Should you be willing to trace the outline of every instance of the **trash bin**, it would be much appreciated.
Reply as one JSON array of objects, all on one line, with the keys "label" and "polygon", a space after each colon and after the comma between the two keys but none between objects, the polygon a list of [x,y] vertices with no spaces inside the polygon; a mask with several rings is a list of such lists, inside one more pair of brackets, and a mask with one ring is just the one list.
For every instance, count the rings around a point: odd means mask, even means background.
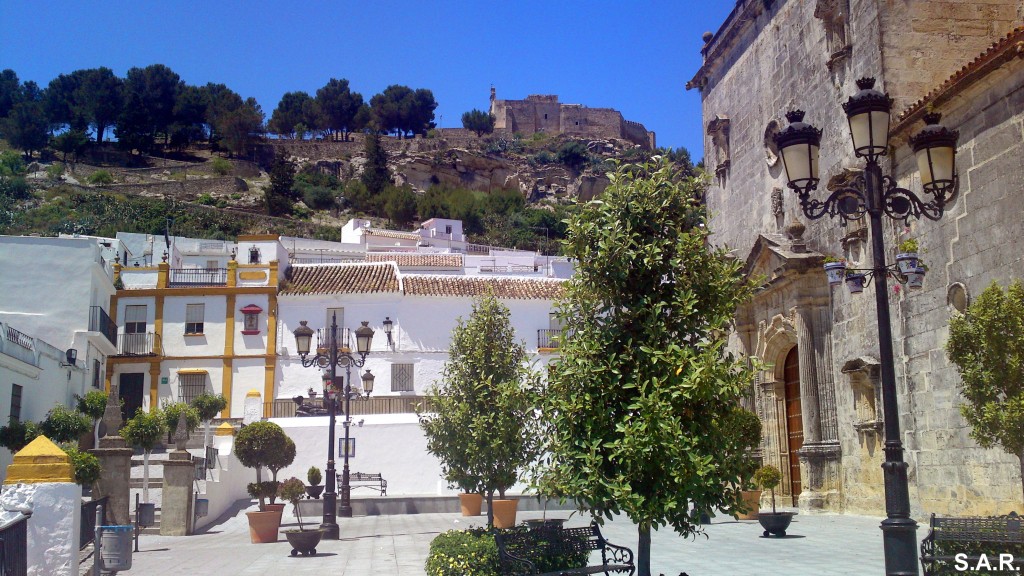
[{"label": "trash bin", "polygon": [[100,553],[102,569],[109,571],[121,571],[130,570],[132,563],[132,548],[134,528],[130,525],[117,525],[115,526],[101,526]]},{"label": "trash bin", "polygon": [[149,527],[155,524],[155,503],[139,503],[136,511],[137,515],[137,523],[142,527]]},{"label": "trash bin", "polygon": [[195,514],[196,518],[202,518],[208,515],[209,505],[209,500],[204,498],[196,499]]}]

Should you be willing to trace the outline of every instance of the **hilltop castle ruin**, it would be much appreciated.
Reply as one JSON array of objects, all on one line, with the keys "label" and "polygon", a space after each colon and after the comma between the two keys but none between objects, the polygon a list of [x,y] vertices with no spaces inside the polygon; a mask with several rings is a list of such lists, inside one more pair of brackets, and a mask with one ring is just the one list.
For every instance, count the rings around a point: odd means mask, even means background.
[{"label": "hilltop castle ruin", "polygon": [[496,100],[496,90],[492,85],[490,95],[490,113],[495,119],[495,129],[530,134],[541,132],[586,137],[624,139],[651,151],[656,147],[655,132],[647,130],[642,124],[624,119],[621,113],[611,108],[591,108],[578,104],[560,104],[557,95],[530,95],[524,100]]}]

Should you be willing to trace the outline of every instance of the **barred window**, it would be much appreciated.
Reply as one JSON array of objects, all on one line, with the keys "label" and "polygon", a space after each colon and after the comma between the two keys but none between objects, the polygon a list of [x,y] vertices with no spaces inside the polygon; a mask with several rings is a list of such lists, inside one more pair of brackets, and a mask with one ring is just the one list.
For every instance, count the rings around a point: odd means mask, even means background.
[{"label": "barred window", "polygon": [[143,305],[128,305],[125,309],[125,334],[143,334],[146,332],[147,312],[147,306]]},{"label": "barred window", "polygon": [[178,391],[179,401],[189,403],[195,398],[204,392],[206,387],[206,373],[178,373],[179,385]]},{"label": "barred window", "polygon": [[102,367],[100,362],[98,359],[94,359],[93,364],[93,379],[92,384],[93,388],[100,388],[102,383]]},{"label": "barred window", "polygon": [[20,421],[21,413],[22,396],[23,388],[21,385],[13,384],[12,386],[10,412],[10,422]]},{"label": "barred window", "polygon": [[414,364],[392,364],[391,369],[391,391],[396,392],[409,392],[414,391]]},{"label": "barred window", "polygon": [[186,307],[186,319],[185,334],[203,334],[204,312],[205,304],[188,304]]}]

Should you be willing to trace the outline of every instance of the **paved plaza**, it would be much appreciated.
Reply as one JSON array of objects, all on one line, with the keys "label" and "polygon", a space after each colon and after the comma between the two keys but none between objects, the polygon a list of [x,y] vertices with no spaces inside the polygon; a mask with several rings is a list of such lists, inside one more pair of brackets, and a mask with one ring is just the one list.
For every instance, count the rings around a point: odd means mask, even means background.
[{"label": "paved plaza", "polygon": [[[422,576],[430,541],[442,531],[483,524],[485,517],[465,518],[455,513],[372,516],[340,519],[341,540],[322,542],[315,557],[290,557],[290,546],[284,539],[274,544],[250,544],[245,510],[238,509],[227,514],[203,533],[188,537],[142,536],[130,574],[150,576],[172,575],[211,576],[282,574],[289,575]],[[860,575],[884,574],[880,518],[843,515],[797,515],[786,538],[763,538],[758,522],[716,518],[707,527],[708,538],[683,539],[666,527],[652,534],[652,570],[654,575],[677,576],[684,570],[688,576],[786,575],[791,576]],[[637,527],[623,517],[607,523],[602,533],[612,542],[637,550]],[[286,510],[282,529],[297,527],[294,517]],[[566,525],[585,525],[587,520],[575,514]],[[541,517],[541,512],[520,512],[519,520]],[[320,518],[303,518],[311,525],[318,525]],[[565,517],[568,511],[558,511],[548,516]]]}]

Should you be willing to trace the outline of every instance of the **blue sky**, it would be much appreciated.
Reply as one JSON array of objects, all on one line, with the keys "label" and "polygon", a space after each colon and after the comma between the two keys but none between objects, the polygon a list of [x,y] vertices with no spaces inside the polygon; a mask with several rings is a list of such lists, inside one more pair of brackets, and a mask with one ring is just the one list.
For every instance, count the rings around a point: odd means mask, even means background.
[{"label": "blue sky", "polygon": [[47,84],[56,74],[105,65],[121,77],[131,67],[163,62],[190,84],[224,83],[244,97],[254,96],[269,117],[283,93],[302,89],[312,94],[332,77],[345,78],[366,100],[392,83],[432,90],[439,105],[434,118],[443,127],[459,127],[462,113],[473,108],[486,109],[492,83],[501,99],[520,99],[529,94],[558,94],[562,102],[614,108],[656,132],[659,146],[688,147],[695,161],[702,156],[699,92],[685,90],[685,84],[700,66],[701,33],[716,30],[734,5],[731,0],[621,1],[517,1],[513,2],[392,0],[352,2],[255,0],[227,2],[145,1],[48,1],[1,0],[0,5],[0,69],[13,68],[21,79]]}]

